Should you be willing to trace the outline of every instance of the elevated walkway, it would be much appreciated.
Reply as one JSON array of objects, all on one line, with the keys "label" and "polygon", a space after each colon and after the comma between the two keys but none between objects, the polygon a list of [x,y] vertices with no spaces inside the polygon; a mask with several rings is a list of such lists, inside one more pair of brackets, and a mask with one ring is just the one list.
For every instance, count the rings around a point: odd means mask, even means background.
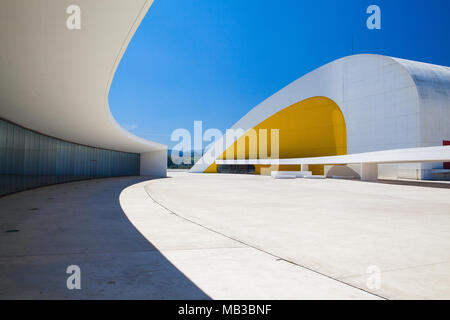
[{"label": "elevated walkway", "polygon": [[308,171],[307,165],[320,165],[361,164],[361,180],[369,181],[378,179],[378,164],[413,163],[436,162],[443,162],[450,161],[450,146],[439,146],[437,147],[411,148],[390,150],[335,156],[304,158],[276,159],[251,159],[229,160],[216,160],[216,164],[221,165],[302,165],[302,171]]}]

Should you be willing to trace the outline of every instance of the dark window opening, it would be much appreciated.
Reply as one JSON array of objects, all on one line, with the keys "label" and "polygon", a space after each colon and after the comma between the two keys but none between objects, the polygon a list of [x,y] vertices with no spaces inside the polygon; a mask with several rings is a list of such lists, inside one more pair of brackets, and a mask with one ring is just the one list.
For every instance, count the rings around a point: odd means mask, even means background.
[{"label": "dark window opening", "polygon": [[223,173],[242,174],[253,174],[255,171],[255,166],[253,165],[218,165],[218,173]]}]

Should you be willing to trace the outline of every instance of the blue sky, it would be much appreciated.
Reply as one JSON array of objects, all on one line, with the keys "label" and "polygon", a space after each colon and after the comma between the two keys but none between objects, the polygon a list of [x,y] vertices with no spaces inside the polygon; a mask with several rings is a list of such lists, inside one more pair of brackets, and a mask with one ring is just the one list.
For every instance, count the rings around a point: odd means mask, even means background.
[{"label": "blue sky", "polygon": [[[329,62],[347,55],[362,53],[375,53],[442,65],[450,66],[450,0],[340,0],[174,0],[155,0],[131,42],[118,68],[110,90],[109,101],[112,113],[118,122],[136,135],[171,146],[170,135],[176,128],[185,128],[193,132],[193,120],[203,120],[203,129],[216,128],[222,131],[230,127],[252,108],[299,77]],[[373,4],[379,5],[382,15],[382,30],[368,30],[366,26],[366,8]]]}]

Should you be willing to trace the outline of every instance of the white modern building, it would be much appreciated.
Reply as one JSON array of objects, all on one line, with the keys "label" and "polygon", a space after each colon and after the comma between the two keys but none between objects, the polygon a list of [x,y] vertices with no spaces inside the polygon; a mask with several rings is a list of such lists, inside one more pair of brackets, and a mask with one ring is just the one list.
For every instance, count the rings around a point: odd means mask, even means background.
[{"label": "white modern building", "polygon": [[[282,159],[331,156],[399,149],[439,146],[447,144],[450,139],[450,68],[378,55],[366,54],[346,57],[330,63],[302,77],[281,90],[251,110],[233,126],[232,137],[229,132],[217,142],[191,170],[193,172],[216,172],[221,170],[216,161],[224,164],[224,160],[274,158],[266,149],[261,156],[260,143],[274,129],[279,130],[279,149],[277,158]],[[449,177],[449,167],[441,162],[431,163],[389,164],[379,166],[379,176],[387,178],[431,179],[445,179]],[[273,166],[256,165],[255,172],[264,174],[279,170],[300,170],[299,166]],[[252,145],[252,139],[257,146],[253,155],[248,145],[244,151],[236,147],[240,143]],[[316,165],[312,170],[318,174],[324,174],[324,166]],[[359,167],[348,165],[358,173]],[[234,149],[235,153],[231,152],[231,159],[226,153]]]},{"label": "white modern building", "polygon": [[[166,176],[167,146],[137,137],[124,129],[113,119],[108,104],[108,95],[115,72],[131,39],[153,1],[149,0],[133,0],[121,1],[95,0],[67,1],[63,0],[43,1],[13,0],[0,2],[1,39],[0,68],[0,171],[2,178],[0,195],[36,186],[93,177],[128,175],[139,175]],[[80,25],[73,28],[74,15],[78,14]]]},{"label": "white modern building", "polygon": [[[1,39],[0,68],[0,195],[48,184],[98,177],[137,175],[166,176],[167,146],[135,136],[120,126],[111,115],[108,102],[109,91],[115,72],[132,37],[152,4],[152,0],[111,1],[107,0],[81,0],[76,2],[63,0],[34,1],[17,0],[0,2]],[[280,130],[277,158],[284,159],[343,155],[395,149],[440,146],[450,141],[450,73],[448,67],[439,66],[374,55],[357,55],[334,61],[302,77],[257,106],[234,125],[233,129],[240,129],[243,133],[232,137],[228,134],[215,144],[193,168],[192,172],[216,172],[220,170],[215,161],[227,160],[227,151],[246,141],[260,143],[265,132],[269,132],[268,151],[257,147],[256,154],[262,159],[276,157],[271,152],[271,129]],[[439,179],[448,177],[449,166],[439,162],[380,166],[379,176],[421,179]],[[278,170],[300,170],[299,165],[255,165],[254,172],[263,174]],[[249,147],[231,159],[250,159],[256,152]],[[311,165],[311,171],[320,174],[326,170],[323,165]],[[251,129],[256,129],[256,137],[250,135]],[[74,23],[74,15],[78,15],[78,23]]]}]

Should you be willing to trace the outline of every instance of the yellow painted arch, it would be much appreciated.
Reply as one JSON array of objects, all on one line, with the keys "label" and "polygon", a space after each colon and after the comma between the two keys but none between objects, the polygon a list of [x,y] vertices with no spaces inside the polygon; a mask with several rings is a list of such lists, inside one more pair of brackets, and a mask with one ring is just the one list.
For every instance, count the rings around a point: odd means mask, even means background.
[{"label": "yellow painted arch", "polygon": [[[296,103],[282,110],[268,118],[243,135],[217,159],[278,158],[297,158],[342,155],[347,154],[347,132],[344,117],[338,105],[330,99],[325,97],[314,97]],[[301,166],[256,166],[255,174],[270,174],[271,170],[299,171]],[[271,154],[272,147],[276,147],[276,139],[271,140],[271,129],[278,129],[279,139],[279,155]],[[323,174],[324,170],[323,165],[309,166],[313,174]],[[217,166],[214,162],[204,173],[217,173]],[[259,144],[267,140],[267,153]],[[234,157],[229,155],[234,153]]]}]

